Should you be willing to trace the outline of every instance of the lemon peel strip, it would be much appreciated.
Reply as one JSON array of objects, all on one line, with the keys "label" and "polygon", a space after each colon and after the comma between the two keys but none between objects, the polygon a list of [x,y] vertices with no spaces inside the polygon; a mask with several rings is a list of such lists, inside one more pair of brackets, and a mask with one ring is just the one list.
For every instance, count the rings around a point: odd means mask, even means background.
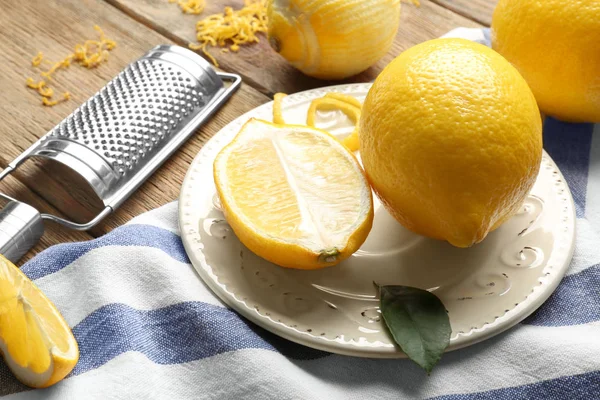
[{"label": "lemon peel strip", "polygon": [[[355,124],[355,128],[351,134],[342,140],[342,144],[346,147],[351,151],[358,151],[360,146],[359,142],[359,138],[357,124],[358,126],[358,120],[354,122]],[[345,94],[336,92],[330,92],[325,95],[326,98],[331,98],[346,102],[347,103],[356,107],[360,110],[362,110],[362,105],[359,100],[354,97],[350,95]]]},{"label": "lemon peel strip", "polygon": [[329,92],[323,97],[330,98],[331,98],[345,102],[354,106],[360,109],[362,109],[362,105],[359,100],[352,96],[347,94],[336,92]]},{"label": "lemon peel strip", "polygon": [[[361,108],[356,106],[353,101],[348,102],[347,95],[336,93],[330,93],[321,98],[316,99],[311,102],[307,115],[307,126],[316,127],[315,119],[316,119],[316,111],[342,111],[355,125],[354,131],[340,142],[349,150],[353,152],[359,150],[358,131],[358,121],[360,120]],[[345,100],[340,100],[341,98]]]},{"label": "lemon peel strip", "polygon": [[288,95],[284,93],[277,93],[274,95],[273,112],[273,123],[278,124],[285,124],[285,122],[282,115],[282,100]]}]

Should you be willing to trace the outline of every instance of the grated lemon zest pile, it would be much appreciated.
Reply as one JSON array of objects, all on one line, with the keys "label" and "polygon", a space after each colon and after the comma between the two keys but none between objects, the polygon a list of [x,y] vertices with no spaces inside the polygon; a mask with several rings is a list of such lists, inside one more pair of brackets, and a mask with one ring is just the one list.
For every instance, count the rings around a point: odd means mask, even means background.
[{"label": "grated lemon zest pile", "polygon": [[[60,99],[53,99],[54,94],[54,90],[48,86],[47,82],[52,80],[54,74],[61,69],[67,69],[74,62],[88,69],[94,68],[108,60],[109,52],[116,47],[116,42],[106,37],[104,32],[99,26],[95,25],[94,28],[99,34],[99,40],[87,40],[82,44],[76,44],[73,53],[68,55],[61,61],[49,64],[53,65],[46,71],[39,72],[42,79],[37,83],[33,78],[27,78],[26,83],[27,87],[36,90],[42,98],[42,104],[46,106],[53,106],[61,102],[69,100],[71,96],[69,92],[64,92]],[[48,62],[44,57],[41,51],[31,61],[33,67],[39,67],[42,62]]]},{"label": "grated lemon zest pile", "polygon": [[169,0],[169,3],[177,3],[181,9],[183,13],[190,14],[198,14],[202,13],[205,7],[205,0]]},{"label": "grated lemon zest pile", "polygon": [[242,44],[255,43],[260,41],[256,34],[260,32],[267,32],[267,12],[265,0],[244,0],[245,6],[238,10],[234,10],[230,7],[225,7],[224,12],[208,16],[196,24],[196,38],[198,42],[190,44],[189,47],[194,50],[201,50],[211,61],[214,65],[218,67],[218,63],[214,57],[208,52],[208,46],[215,47],[229,47],[223,50],[237,52]]}]

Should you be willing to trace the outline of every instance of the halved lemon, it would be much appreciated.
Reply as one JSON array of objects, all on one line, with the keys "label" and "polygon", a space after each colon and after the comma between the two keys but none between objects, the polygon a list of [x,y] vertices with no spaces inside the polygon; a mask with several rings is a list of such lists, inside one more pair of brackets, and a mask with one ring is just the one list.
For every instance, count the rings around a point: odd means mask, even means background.
[{"label": "halved lemon", "polygon": [[370,187],[363,171],[353,154],[327,132],[313,127],[294,125],[280,125],[251,118],[242,128],[234,140],[219,153],[214,162],[214,179],[226,219],[241,242],[257,255],[282,267],[305,269],[315,269],[335,265],[352,255],[366,239],[373,223],[373,201]]},{"label": "halved lemon", "polygon": [[79,359],[78,345],[69,327],[53,304],[20,270],[0,254],[0,351],[13,374],[23,383],[31,387],[40,388],[51,386],[61,380],[72,371]]}]

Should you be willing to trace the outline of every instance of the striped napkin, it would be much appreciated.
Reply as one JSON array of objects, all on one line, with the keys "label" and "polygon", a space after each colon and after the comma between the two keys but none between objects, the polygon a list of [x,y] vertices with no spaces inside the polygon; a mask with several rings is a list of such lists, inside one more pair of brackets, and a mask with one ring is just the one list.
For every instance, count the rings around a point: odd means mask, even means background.
[{"label": "striped napkin", "polygon": [[[89,242],[59,245],[46,250],[22,268],[60,309],[73,331],[80,347],[81,358],[73,373],[59,384],[45,390],[30,390],[16,381],[0,361],[0,395],[12,399],[317,399],[507,399],[600,399],[600,125],[570,124],[548,119],[545,125],[544,146],[561,169],[573,193],[577,215],[577,243],[572,265],[556,292],[532,316],[508,331],[484,342],[446,354],[430,377],[409,360],[382,360],[353,358],[314,350],[282,339],[255,326],[225,306],[205,287],[190,264],[180,240],[175,202],[144,214],[103,237]],[[447,35],[465,37],[486,43],[489,37],[488,31],[460,28]]]}]

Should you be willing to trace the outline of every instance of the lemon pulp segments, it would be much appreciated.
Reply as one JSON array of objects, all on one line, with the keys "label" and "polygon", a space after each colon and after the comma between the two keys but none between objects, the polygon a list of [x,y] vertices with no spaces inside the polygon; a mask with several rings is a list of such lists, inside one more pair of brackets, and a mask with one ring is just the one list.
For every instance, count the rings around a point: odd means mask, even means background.
[{"label": "lemon pulp segments", "polygon": [[47,387],[64,378],[73,368],[76,364],[79,356],[77,344],[68,326],[54,306],[38,288],[17,268],[0,255],[0,348],[8,365],[17,378],[25,384],[34,387]]},{"label": "lemon pulp segments", "polygon": [[248,248],[263,258],[285,267],[312,269],[336,264],[348,257],[363,243],[372,225],[373,211],[371,191],[361,168],[355,158],[334,137],[318,129],[304,126],[278,125],[253,119],[248,121],[234,140],[219,153],[214,164],[215,182],[227,220],[238,237]]}]

